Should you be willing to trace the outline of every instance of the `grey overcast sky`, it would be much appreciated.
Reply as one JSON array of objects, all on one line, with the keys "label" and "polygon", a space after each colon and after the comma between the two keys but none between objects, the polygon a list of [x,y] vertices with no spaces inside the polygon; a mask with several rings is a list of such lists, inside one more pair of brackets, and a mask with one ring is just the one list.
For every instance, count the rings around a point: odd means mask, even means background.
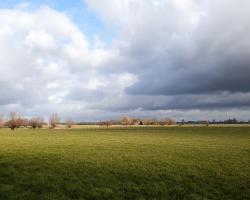
[{"label": "grey overcast sky", "polygon": [[242,120],[250,120],[250,0],[84,0],[59,0],[29,0],[25,1],[13,0],[0,1],[0,112],[7,116],[10,111],[15,111],[26,117],[41,115],[45,117],[55,112],[59,114],[62,119],[68,117],[81,121],[96,121],[104,119],[117,119],[124,115],[153,118],[171,117],[177,120],[218,119],[225,119],[235,117]]}]

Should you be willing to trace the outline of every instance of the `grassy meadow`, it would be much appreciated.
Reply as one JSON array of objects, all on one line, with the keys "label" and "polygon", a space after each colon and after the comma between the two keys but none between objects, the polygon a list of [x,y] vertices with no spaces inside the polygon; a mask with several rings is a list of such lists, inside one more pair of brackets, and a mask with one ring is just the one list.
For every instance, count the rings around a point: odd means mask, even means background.
[{"label": "grassy meadow", "polygon": [[8,129],[0,129],[0,199],[38,200],[53,199],[63,200],[74,199],[126,199],[130,200],[137,199],[202,199],[235,200],[250,199],[250,127],[155,127],[121,128],[117,127],[108,129],[104,128],[67,129],[53,130],[43,129],[39,130],[23,129],[12,131]]}]

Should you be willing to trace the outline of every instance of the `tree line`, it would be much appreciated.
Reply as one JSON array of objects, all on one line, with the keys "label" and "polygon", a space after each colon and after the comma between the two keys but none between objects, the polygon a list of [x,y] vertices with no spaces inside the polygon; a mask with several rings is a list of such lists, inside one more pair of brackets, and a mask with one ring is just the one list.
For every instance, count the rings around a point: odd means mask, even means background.
[{"label": "tree line", "polygon": [[[29,119],[22,117],[15,112],[11,112],[8,118],[4,119],[3,115],[0,114],[0,127],[7,127],[11,129],[12,130],[23,127],[25,128],[40,129],[44,127],[45,126],[49,126],[50,130],[55,128],[60,124],[66,125],[69,128],[76,124],[83,124],[81,123],[76,123],[70,118],[67,119],[64,123],[60,123],[60,119],[58,115],[56,113],[52,113],[49,118],[48,122],[45,121],[43,117],[40,116],[36,117],[29,118]],[[135,125],[158,125],[162,126],[169,125],[175,125],[176,121],[170,118],[166,118],[158,120],[159,119],[152,119],[132,118],[127,116],[123,116],[120,120],[116,121],[110,120],[101,121],[96,123],[92,123],[90,124],[97,125],[98,125],[102,127],[107,127],[107,128],[115,124],[116,125],[124,125],[128,126]]]},{"label": "tree line", "polygon": [[157,125],[161,126],[174,125],[179,124],[177,125],[192,124],[204,124],[208,126],[211,124],[249,124],[250,120],[246,122],[244,121],[240,121],[235,118],[229,119],[222,121],[218,121],[214,120],[210,121],[206,120],[194,121],[187,121],[183,120],[180,122],[176,122],[173,118],[153,119],[139,118],[135,118],[127,116],[122,117],[120,120],[107,120],[96,122],[80,122],[76,123],[70,118],[60,124],[60,119],[57,113],[52,113],[49,117],[48,122],[45,121],[43,117],[40,116],[27,119],[22,117],[15,112],[11,112],[8,118],[6,120],[2,114],[0,114],[0,127],[7,127],[13,130],[22,127],[26,128],[39,129],[44,128],[42,127],[47,126],[51,129],[55,129],[59,124],[66,125],[69,129],[74,125],[98,125],[102,127],[109,127],[113,125],[135,126],[146,125]]},{"label": "tree line", "polygon": [[113,125],[119,125],[130,126],[151,125],[158,125],[162,126],[171,125],[175,125],[176,123],[176,121],[175,120],[170,118],[158,119],[152,119],[134,118],[126,116],[125,116],[120,119],[121,120],[115,121],[110,120],[102,121],[98,122],[100,123],[94,123],[95,125],[99,125],[98,124],[102,127],[109,127]]},{"label": "tree line", "polygon": [[[5,119],[4,118],[4,117],[1,113],[0,116],[0,127],[7,127],[11,129],[12,130],[23,127],[26,128],[30,128],[34,129],[38,128],[39,129],[43,128],[43,126],[45,126],[49,125],[49,128],[53,129],[57,127],[60,122],[60,119],[56,113],[53,113],[50,115],[48,123],[46,122],[45,122],[44,118],[40,116],[36,117],[28,118],[30,119],[24,118],[22,117],[15,112],[11,112],[9,118]],[[71,128],[74,123],[73,120],[70,119],[70,118],[65,121],[65,123],[69,129],[70,128]]]},{"label": "tree line", "polygon": [[147,119],[137,118],[133,118],[126,116],[125,116],[121,119],[120,123],[123,125],[159,125],[163,126],[168,125],[175,125],[176,123],[176,121],[175,120],[170,118],[158,119]]}]

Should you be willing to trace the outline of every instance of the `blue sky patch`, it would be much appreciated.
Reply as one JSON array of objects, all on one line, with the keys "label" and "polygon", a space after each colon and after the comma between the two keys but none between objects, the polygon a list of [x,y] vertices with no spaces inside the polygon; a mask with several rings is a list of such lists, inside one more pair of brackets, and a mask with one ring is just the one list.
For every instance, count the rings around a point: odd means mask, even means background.
[{"label": "blue sky patch", "polygon": [[49,6],[49,7],[64,13],[73,21],[86,36],[90,42],[93,41],[95,35],[98,35],[104,41],[108,44],[114,39],[118,32],[117,28],[108,28],[98,16],[88,8],[84,1],[80,0],[37,0],[28,1],[12,0],[7,0],[3,1],[0,1],[0,9],[13,9],[17,7],[23,7],[24,9],[31,10],[37,9],[42,6]]}]

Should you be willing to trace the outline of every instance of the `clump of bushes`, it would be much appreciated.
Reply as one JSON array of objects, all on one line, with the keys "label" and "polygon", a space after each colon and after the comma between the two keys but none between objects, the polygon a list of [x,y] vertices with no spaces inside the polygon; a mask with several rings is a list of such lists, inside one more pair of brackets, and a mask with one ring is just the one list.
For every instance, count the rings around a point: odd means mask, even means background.
[{"label": "clump of bushes", "polygon": [[11,112],[10,115],[9,120],[8,118],[5,122],[3,118],[4,117],[0,117],[0,126],[3,127],[7,127],[11,129],[12,130],[14,130],[18,128],[23,127],[25,128],[30,127],[34,129],[37,128],[42,128],[44,124],[45,126],[46,124],[43,118],[41,117],[34,117],[30,119],[23,118],[15,112]]},{"label": "clump of bushes", "polygon": [[67,127],[70,128],[73,126],[74,122],[71,118],[68,118],[65,123],[66,123]]},{"label": "clump of bushes", "polygon": [[49,119],[50,128],[53,128],[51,129],[56,128],[56,126],[60,123],[60,119],[56,113],[55,113],[51,114],[51,115]]},{"label": "clump of bushes", "polygon": [[163,126],[168,125],[175,125],[176,123],[176,121],[170,118],[160,119],[162,120],[152,119],[143,119],[135,118],[131,118],[127,116],[125,116],[121,119],[120,124],[125,125],[159,125]]}]

